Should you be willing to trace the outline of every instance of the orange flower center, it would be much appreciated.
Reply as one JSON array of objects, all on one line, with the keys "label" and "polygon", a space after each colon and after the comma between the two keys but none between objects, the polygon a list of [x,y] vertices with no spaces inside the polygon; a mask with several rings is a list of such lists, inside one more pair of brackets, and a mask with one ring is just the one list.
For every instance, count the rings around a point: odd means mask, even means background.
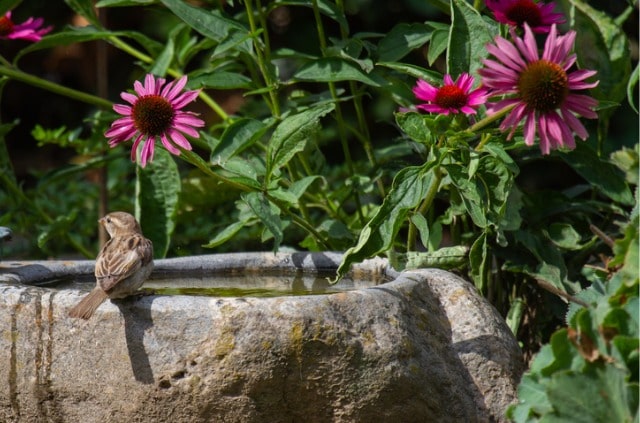
[{"label": "orange flower center", "polygon": [[513,5],[505,12],[506,16],[518,26],[522,27],[525,22],[531,27],[535,27],[542,24],[542,19],[539,7],[532,0],[520,0],[513,3]]},{"label": "orange flower center", "polygon": [[521,74],[518,81],[518,89],[521,97],[528,107],[544,113],[554,110],[561,106],[569,92],[568,85],[568,78],[566,73],[560,65],[544,60],[539,60],[531,62]]},{"label": "orange flower center", "polygon": [[162,134],[170,128],[175,114],[173,107],[164,97],[157,95],[146,95],[139,98],[132,107],[132,115],[135,126],[141,133],[156,136]]},{"label": "orange flower center", "polygon": [[438,105],[444,108],[450,108],[459,109],[466,105],[468,97],[462,89],[455,85],[445,85],[438,90],[436,97],[434,102]]},{"label": "orange flower center", "polygon": [[0,17],[0,36],[6,36],[12,33],[14,29],[14,23],[9,19],[5,16],[1,16],[3,17]]}]

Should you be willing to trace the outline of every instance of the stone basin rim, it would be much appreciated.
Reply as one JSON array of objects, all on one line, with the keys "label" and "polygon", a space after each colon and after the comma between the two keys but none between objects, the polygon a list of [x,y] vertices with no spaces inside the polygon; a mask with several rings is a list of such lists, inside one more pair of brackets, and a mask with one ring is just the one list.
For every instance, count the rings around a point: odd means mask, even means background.
[{"label": "stone basin rim", "polygon": [[[267,252],[245,252],[243,253],[224,253],[157,259],[150,279],[164,279],[177,276],[198,278],[207,277],[263,274],[267,276],[291,276],[302,275],[310,277],[335,272],[342,260],[342,252],[281,252],[277,253]],[[57,279],[78,277],[93,278],[95,260],[40,260],[32,261],[10,260],[0,262],[0,283],[10,284],[18,288],[39,289],[53,289],[46,286],[39,286],[40,283]],[[401,273],[392,268],[385,258],[373,258],[354,265],[346,277],[367,277],[383,280],[385,284],[397,279]],[[74,292],[78,289],[69,288],[56,290]],[[323,295],[333,295],[328,293]]]}]

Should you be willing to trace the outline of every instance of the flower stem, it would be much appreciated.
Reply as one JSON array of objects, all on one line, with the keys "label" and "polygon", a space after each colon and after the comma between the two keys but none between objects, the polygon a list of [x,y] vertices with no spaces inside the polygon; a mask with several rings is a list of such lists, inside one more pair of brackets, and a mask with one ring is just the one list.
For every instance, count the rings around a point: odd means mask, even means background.
[{"label": "flower stem", "polygon": [[[332,81],[328,81],[328,85],[331,96],[335,104],[335,116],[338,126],[338,132],[343,152],[350,176],[355,184],[356,183],[355,174],[355,168],[352,160],[348,142],[346,135],[346,124],[344,120],[340,103],[335,85]],[[318,0],[313,0],[313,9],[321,52],[323,56],[326,54],[327,45],[325,33],[318,5]],[[359,192],[361,187],[353,185],[353,194],[356,207],[360,222],[364,225],[365,220],[362,211],[362,207]]]},{"label": "flower stem", "polygon": [[112,109],[113,103],[107,100],[97,96],[66,87],[19,70],[11,67],[0,65],[0,75],[4,75],[12,79],[20,81],[36,87],[40,88],[80,101],[105,109]]},{"label": "flower stem", "polygon": [[[269,70],[269,65],[268,61],[270,56],[268,36],[265,30],[264,48],[260,45],[258,36],[259,32],[255,21],[252,0],[245,0],[244,2],[246,12],[255,50],[259,68],[265,83],[269,89],[268,91],[270,99],[272,113],[276,118],[280,118],[281,114],[279,102],[275,88],[276,84],[272,78],[272,74]],[[257,6],[260,10],[261,8],[260,0],[256,0]],[[261,9],[258,13],[262,13]],[[264,18],[262,20],[264,23]]]},{"label": "flower stem", "polygon": [[465,132],[469,132],[473,133],[478,131],[482,129],[491,123],[501,118],[509,112],[516,106],[513,104],[505,107],[501,109],[497,112],[491,115],[485,117],[468,128]]}]

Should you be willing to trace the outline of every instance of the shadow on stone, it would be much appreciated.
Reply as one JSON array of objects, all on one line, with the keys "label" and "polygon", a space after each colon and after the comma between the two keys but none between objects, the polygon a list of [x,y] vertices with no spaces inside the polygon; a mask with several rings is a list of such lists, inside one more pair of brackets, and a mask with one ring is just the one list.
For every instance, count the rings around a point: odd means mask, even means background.
[{"label": "shadow on stone", "polygon": [[131,367],[136,381],[146,384],[154,384],[154,377],[148,354],[145,348],[144,343],[145,333],[153,327],[153,323],[151,315],[151,308],[153,297],[150,296],[145,298],[133,297],[113,301],[123,315],[124,321],[125,336],[128,353],[131,363]]}]

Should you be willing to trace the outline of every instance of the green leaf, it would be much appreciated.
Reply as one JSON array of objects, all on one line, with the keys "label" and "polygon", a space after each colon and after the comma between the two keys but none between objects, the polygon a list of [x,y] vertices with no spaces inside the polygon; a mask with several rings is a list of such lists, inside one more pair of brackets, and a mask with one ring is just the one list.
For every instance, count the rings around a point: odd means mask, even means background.
[{"label": "green leaf", "polygon": [[[430,41],[429,48],[427,54],[427,59],[430,66],[435,62],[442,53],[446,51],[449,41],[449,25],[442,25],[433,30]],[[431,23],[432,26],[436,23]]]},{"label": "green leaf", "polygon": [[322,179],[321,175],[311,175],[294,182],[289,188],[289,192],[291,193],[299,200],[309,187],[317,180]]},{"label": "green leaf", "polygon": [[204,36],[220,43],[227,39],[233,33],[237,33],[240,37],[244,37],[246,41],[241,42],[238,46],[238,50],[251,53],[253,44],[249,41],[250,35],[247,29],[241,24],[238,21],[224,17],[218,10],[208,11],[202,8],[191,5],[181,0],[160,0],[164,5],[169,8],[172,12],[195,30]]},{"label": "green leaf", "polygon": [[413,213],[410,218],[411,223],[416,227],[420,236],[420,240],[422,244],[426,248],[428,248],[430,241],[430,233],[428,223],[426,219],[423,214],[417,213]]},{"label": "green leaf", "polygon": [[[598,86],[591,89],[591,94],[598,99],[616,102],[621,102],[626,94],[626,90],[631,71],[630,49],[629,42],[622,26],[618,24],[607,14],[592,7],[584,0],[563,0],[560,4],[566,12],[572,9],[574,13],[566,13],[567,16],[573,16],[572,29],[576,31],[575,51],[577,55],[580,68],[597,70]],[[609,115],[614,111],[610,109],[606,112],[599,112]]]},{"label": "green leaf", "polygon": [[97,15],[94,7],[93,0],[65,0],[65,3],[73,10],[80,15],[86,19],[93,25],[97,27],[101,26]]},{"label": "green leaf", "polygon": [[383,85],[384,81],[375,75],[366,73],[358,66],[351,61],[346,59],[335,57],[326,57],[317,59],[306,64],[294,74],[293,79],[300,81],[323,82],[354,81],[358,81],[371,86],[378,87]]},{"label": "green leaf", "polygon": [[234,89],[249,89],[252,85],[252,80],[246,76],[238,73],[216,70],[210,70],[212,71],[199,72],[195,72],[189,76],[188,89],[203,88],[210,88],[223,90]]},{"label": "green leaf", "polygon": [[624,172],[626,181],[632,185],[638,185],[640,181],[640,144],[636,143],[633,149],[624,147],[617,151],[613,152],[610,156],[612,163],[613,163]]},{"label": "green leaf", "polygon": [[428,145],[433,143],[433,137],[431,133],[431,130],[427,122],[428,117],[422,114],[415,112],[409,112],[405,113],[395,113],[396,122],[402,131],[414,141]]},{"label": "green leaf", "polygon": [[633,110],[637,113],[639,113],[639,109],[638,104],[634,103],[634,99],[638,97],[635,95],[637,92],[637,87],[639,82],[640,76],[640,64],[637,64],[635,68],[630,77],[629,81],[627,85],[627,98],[630,105]]},{"label": "green leaf", "polygon": [[465,71],[475,76],[477,70],[483,66],[482,60],[488,56],[486,45],[491,42],[498,33],[496,24],[490,24],[488,20],[483,19],[477,10],[473,8],[471,4],[465,0],[451,0],[451,8],[452,24],[450,28],[447,55],[447,71],[454,79]]},{"label": "green leaf", "polygon": [[155,41],[140,33],[133,31],[111,31],[98,29],[92,26],[84,27],[72,27],[65,30],[44,36],[39,42],[32,44],[21,50],[14,60],[17,64],[18,60],[28,53],[44,49],[46,49],[62,45],[99,40],[108,40],[112,37],[122,37],[131,38],[143,46],[155,57],[163,48],[162,44]]},{"label": "green leaf", "polygon": [[432,169],[440,160],[433,160],[421,166],[406,167],[399,171],[394,179],[391,191],[387,195],[382,204],[362,230],[359,237],[357,244],[346,251],[338,268],[336,281],[343,277],[349,270],[351,265],[388,250],[391,246],[401,226],[410,210],[414,208],[425,198],[427,191],[432,183],[439,183],[439,179],[435,178]]},{"label": "green leaf", "polygon": [[511,301],[510,307],[505,320],[507,324],[514,336],[518,335],[519,328],[523,318],[525,309],[525,301],[521,298],[518,297]]},{"label": "green leaf", "polygon": [[560,373],[553,376],[547,387],[548,398],[554,409],[554,415],[563,421],[598,422],[632,422],[636,410],[629,410],[629,392],[625,385],[625,372],[613,366],[605,366],[594,369],[592,374]]},{"label": "green leaf", "polygon": [[404,23],[400,23],[391,29],[380,41],[378,45],[378,50],[379,60],[385,62],[395,62],[401,59],[414,50],[422,46],[430,40],[431,30],[427,24],[415,23],[410,24]]},{"label": "green leaf", "polygon": [[457,163],[452,163],[444,166],[453,183],[458,190],[460,199],[463,203],[465,209],[475,225],[481,228],[485,228],[488,223],[486,209],[483,204],[484,190],[478,185],[477,180],[470,180],[468,174],[468,169]]},{"label": "green leaf", "polygon": [[289,116],[282,121],[276,128],[268,145],[266,168],[267,181],[271,177],[272,173],[288,163],[295,154],[303,150],[308,139],[316,133],[319,128],[319,119],[332,111],[335,106],[331,103],[321,104],[315,107],[294,115]]},{"label": "green leaf", "polygon": [[20,4],[22,0],[0,0],[0,16],[5,16],[6,12],[14,9]]},{"label": "green leaf", "polygon": [[536,259],[537,263],[533,269],[530,265],[526,265],[520,270],[524,273],[529,275],[534,278],[543,280],[560,290],[572,294],[580,290],[579,284],[571,282],[567,280],[567,268],[561,253],[557,248],[553,248],[545,239],[532,233],[521,230],[514,232],[514,238],[530,252],[531,252]]},{"label": "green leaf", "polygon": [[211,153],[211,161],[214,163],[224,163],[232,157],[240,153],[244,150],[252,145],[262,137],[268,128],[263,122],[248,118],[240,118],[227,127],[223,133],[219,142]]},{"label": "green leaf", "polygon": [[174,58],[175,54],[175,43],[172,35],[175,35],[176,29],[180,30],[180,25],[172,30],[163,50],[156,58],[152,66],[149,70],[149,73],[158,76],[164,77]]},{"label": "green leaf", "polygon": [[469,271],[471,278],[479,292],[483,293],[486,292],[488,281],[487,266],[490,265],[489,260],[490,255],[488,250],[487,235],[484,231],[473,243],[469,252],[469,263],[470,267]]},{"label": "green leaf", "polygon": [[628,205],[634,204],[633,196],[625,180],[623,173],[613,164],[600,158],[597,154],[590,146],[585,143],[578,143],[575,149],[569,152],[559,152],[560,157],[579,174],[600,192],[616,202]]},{"label": "green leaf", "polygon": [[223,244],[237,234],[248,222],[242,221],[235,221],[225,228],[206,244],[202,246],[205,248],[214,248],[218,246]]},{"label": "green leaf", "polygon": [[518,394],[519,404],[511,407],[508,411],[508,416],[518,423],[530,422],[533,413],[543,414],[552,410],[544,385],[537,381],[537,379],[526,373],[518,386]]},{"label": "green leaf", "polygon": [[421,79],[432,84],[442,85],[443,75],[435,71],[428,70],[418,66],[409,64],[392,62],[379,62],[375,65],[389,68],[408,75],[413,77],[417,79]]},{"label": "green leaf", "polygon": [[444,247],[432,252],[410,252],[406,253],[406,269],[431,268],[435,268],[449,270],[459,268],[464,266],[467,260],[467,256],[469,252],[468,247],[460,245],[462,246]]},{"label": "green leaf", "polygon": [[572,225],[565,223],[552,223],[546,231],[549,238],[554,244],[561,248],[569,250],[578,250],[582,248],[580,244],[581,240],[580,234],[574,229]]},{"label": "green leaf", "polygon": [[115,7],[136,6],[142,6],[151,4],[155,2],[155,0],[101,0],[96,3],[96,8],[107,7]]},{"label": "green leaf", "polygon": [[171,236],[175,227],[175,220],[178,207],[178,200],[181,188],[180,177],[177,166],[170,153],[161,148],[156,148],[154,160],[144,168],[137,166],[136,201],[135,214],[142,227],[144,234],[153,242],[155,258],[163,258],[168,250]]},{"label": "green leaf", "polygon": [[278,208],[271,204],[263,193],[259,192],[254,192],[250,193],[242,194],[242,199],[248,204],[251,209],[260,220],[268,231],[270,232],[274,239],[273,251],[276,252],[281,244],[283,237],[283,223],[280,217]]}]

